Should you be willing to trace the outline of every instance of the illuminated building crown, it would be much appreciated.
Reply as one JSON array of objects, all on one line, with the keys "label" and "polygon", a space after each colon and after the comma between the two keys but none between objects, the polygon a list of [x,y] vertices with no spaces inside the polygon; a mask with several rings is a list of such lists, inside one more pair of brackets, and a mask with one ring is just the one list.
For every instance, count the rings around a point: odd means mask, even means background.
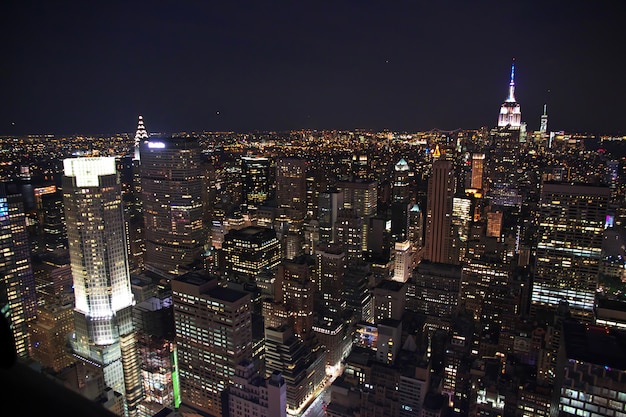
[{"label": "illuminated building crown", "polygon": [[134,142],[134,146],[135,154],[134,159],[139,160],[139,147],[142,140],[150,138],[145,128],[143,121],[143,118],[140,114],[137,129],[135,135]]},{"label": "illuminated building crown", "polygon": [[514,93],[515,89],[514,75],[515,67],[515,62],[512,63],[511,69],[511,73],[509,87],[509,95],[501,107],[498,119],[498,127],[507,127],[511,129],[519,129],[521,125],[521,106],[516,102]]}]

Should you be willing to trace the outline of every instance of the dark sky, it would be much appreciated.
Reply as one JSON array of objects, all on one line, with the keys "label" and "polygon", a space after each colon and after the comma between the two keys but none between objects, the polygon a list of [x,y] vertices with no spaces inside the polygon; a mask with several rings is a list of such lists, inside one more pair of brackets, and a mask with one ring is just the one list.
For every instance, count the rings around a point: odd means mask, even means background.
[{"label": "dark sky", "polygon": [[516,63],[516,96],[529,130],[537,130],[544,102],[548,104],[549,129],[595,133],[626,133],[626,27],[623,23],[626,2],[597,0],[541,1],[441,1],[217,1],[51,1],[5,0],[0,7],[0,134],[51,133],[56,134],[134,132],[139,114],[143,115],[148,131],[168,132],[197,130],[224,131],[281,130],[305,128],[394,130],[399,131],[493,127],[501,102],[506,98],[512,58]]}]

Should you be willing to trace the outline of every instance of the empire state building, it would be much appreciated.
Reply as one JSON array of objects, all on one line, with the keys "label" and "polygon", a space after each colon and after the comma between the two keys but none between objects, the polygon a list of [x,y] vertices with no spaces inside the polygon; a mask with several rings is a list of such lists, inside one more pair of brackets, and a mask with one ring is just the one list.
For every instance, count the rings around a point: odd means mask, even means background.
[{"label": "empire state building", "polygon": [[506,100],[502,103],[498,119],[498,128],[506,128],[515,130],[519,130],[521,125],[521,107],[516,101],[514,93],[515,91],[515,84],[514,80],[515,62],[512,63],[509,87],[509,94]]}]

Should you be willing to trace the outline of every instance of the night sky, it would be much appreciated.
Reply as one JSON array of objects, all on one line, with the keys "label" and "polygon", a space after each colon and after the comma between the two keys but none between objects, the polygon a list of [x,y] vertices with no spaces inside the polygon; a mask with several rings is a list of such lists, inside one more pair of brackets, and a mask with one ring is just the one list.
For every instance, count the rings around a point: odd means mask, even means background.
[{"label": "night sky", "polygon": [[626,1],[513,1],[256,1],[49,1],[5,0],[0,6],[0,134],[86,134],[134,132],[138,115],[142,115],[149,132],[284,130],[306,128],[410,131],[468,129],[495,125],[500,104],[507,97],[511,59],[516,58],[516,96],[529,131],[538,129],[544,102],[548,105],[549,129],[593,133],[626,133],[626,25]]}]

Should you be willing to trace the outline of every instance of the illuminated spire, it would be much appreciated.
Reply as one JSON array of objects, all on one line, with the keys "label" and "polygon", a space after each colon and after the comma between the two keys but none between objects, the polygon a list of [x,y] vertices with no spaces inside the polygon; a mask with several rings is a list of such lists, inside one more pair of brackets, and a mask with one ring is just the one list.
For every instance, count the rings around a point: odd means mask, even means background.
[{"label": "illuminated spire", "polygon": [[435,151],[434,149],[433,156],[434,158],[438,158],[442,155],[441,154],[438,143],[437,145],[436,143]]},{"label": "illuminated spire", "polygon": [[514,77],[515,71],[515,60],[513,59],[511,70],[508,98],[502,103],[498,119],[498,127],[503,128],[507,128],[517,130],[521,128],[521,110],[520,106],[516,101],[514,93],[515,87]]},{"label": "illuminated spire", "polygon": [[143,117],[139,114],[138,124],[134,140],[134,159],[139,160],[139,150],[140,144],[143,139],[148,139],[149,137],[144,125],[143,121]]},{"label": "illuminated spire", "polygon": [[548,117],[547,112],[547,106],[548,105],[544,104],[544,110],[540,120],[540,131],[542,134],[546,134],[547,132]]},{"label": "illuminated spire", "polygon": [[514,74],[515,66],[515,61],[513,58],[513,62],[511,68],[511,72],[509,88],[509,95],[506,101],[509,102],[515,102],[514,90],[515,90]]}]

